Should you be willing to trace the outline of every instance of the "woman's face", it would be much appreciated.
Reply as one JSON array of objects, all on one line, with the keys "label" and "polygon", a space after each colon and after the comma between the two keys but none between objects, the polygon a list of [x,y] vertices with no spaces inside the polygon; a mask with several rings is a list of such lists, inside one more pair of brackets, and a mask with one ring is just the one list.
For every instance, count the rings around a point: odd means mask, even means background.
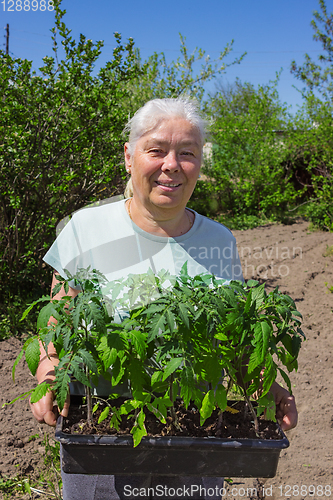
[{"label": "woman's face", "polygon": [[200,135],[197,129],[185,119],[179,118],[173,118],[160,122],[155,128],[144,135],[137,141],[134,153],[130,156],[127,142],[125,146],[125,156],[126,168],[131,174],[135,201],[151,211],[155,209],[165,209],[176,213],[184,209],[193,191],[199,175],[202,153]]}]

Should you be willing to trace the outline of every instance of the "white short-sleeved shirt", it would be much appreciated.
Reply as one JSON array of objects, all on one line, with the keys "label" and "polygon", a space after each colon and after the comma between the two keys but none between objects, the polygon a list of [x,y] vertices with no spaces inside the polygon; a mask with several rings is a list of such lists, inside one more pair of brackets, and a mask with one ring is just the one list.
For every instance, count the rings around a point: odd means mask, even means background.
[{"label": "white short-sleeved shirt", "polygon": [[89,268],[99,270],[110,281],[120,278],[125,278],[130,274],[138,274],[147,272],[149,268],[155,273],[163,269],[167,270],[173,275],[177,275],[183,265],[187,260],[189,276],[194,276],[205,271],[227,280],[235,279],[243,280],[242,271],[235,240],[230,230],[221,224],[196,213],[193,225],[189,231],[183,235],[174,238],[158,236],[145,232],[131,220],[125,207],[125,200],[82,209],[75,213],[62,230],[45,256],[44,261],[53,267],[61,276],[66,277],[64,270],[67,269],[73,276],[79,268]]}]

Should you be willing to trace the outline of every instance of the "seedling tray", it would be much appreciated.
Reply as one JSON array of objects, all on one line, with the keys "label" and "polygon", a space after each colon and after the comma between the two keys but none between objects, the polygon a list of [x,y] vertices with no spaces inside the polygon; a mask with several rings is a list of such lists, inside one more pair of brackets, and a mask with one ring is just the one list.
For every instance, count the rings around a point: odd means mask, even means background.
[{"label": "seedling tray", "polygon": [[229,439],[213,437],[198,438],[194,437],[165,436],[157,437],[144,437],[139,445],[134,448],[131,435],[116,436],[112,435],[74,435],[66,434],[62,431],[63,417],[59,416],[57,423],[55,437],[61,444],[61,458],[62,470],[66,473],[123,475],[160,475],[169,476],[256,477],[268,478],[275,476],[281,450],[289,447],[289,441],[281,430],[283,439],[277,440],[249,439]]}]

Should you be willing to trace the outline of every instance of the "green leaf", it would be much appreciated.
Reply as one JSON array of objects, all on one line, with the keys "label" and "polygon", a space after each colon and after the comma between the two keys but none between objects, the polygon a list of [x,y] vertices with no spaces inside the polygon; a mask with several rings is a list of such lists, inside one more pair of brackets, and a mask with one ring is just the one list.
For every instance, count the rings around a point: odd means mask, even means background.
[{"label": "green leaf", "polygon": [[99,372],[97,367],[96,362],[92,354],[88,351],[84,349],[79,349],[77,353],[77,356],[81,357],[82,361],[88,368],[91,373],[95,373]]},{"label": "green leaf", "polygon": [[134,358],[135,359],[132,359],[129,366],[129,370],[132,389],[140,391],[142,388],[144,384],[145,376],[145,370],[143,362],[138,359]]},{"label": "green leaf", "polygon": [[144,358],[145,357],[146,349],[146,335],[143,333],[137,330],[132,330],[128,332],[128,336],[135,348],[140,358]]},{"label": "green leaf", "polygon": [[227,391],[225,387],[221,384],[218,384],[218,385],[215,391],[215,400],[218,407],[223,411],[224,411],[227,406]]},{"label": "green leaf", "polygon": [[72,374],[75,378],[76,379],[84,385],[90,387],[91,387],[91,385],[82,366],[81,365],[81,361],[79,357],[77,357],[72,360],[71,364],[71,368]]},{"label": "green leaf", "polygon": [[185,408],[187,408],[192,398],[195,385],[195,375],[192,367],[187,365],[181,370],[180,385],[180,395],[183,399]]},{"label": "green leaf", "polygon": [[281,340],[282,343],[288,352],[292,357],[293,354],[293,348],[292,339],[290,335],[284,335]]},{"label": "green leaf", "polygon": [[54,386],[54,390],[56,394],[57,403],[61,412],[63,408],[69,391],[70,376],[69,376],[67,363],[68,363],[68,356],[62,358],[58,366],[55,366],[56,382]]},{"label": "green leaf", "polygon": [[11,401],[7,403],[3,403],[2,408],[3,408],[8,405],[11,404],[15,403],[16,401],[25,399],[35,390],[34,388],[20,395]]},{"label": "green leaf", "polygon": [[258,281],[250,279],[251,280],[248,280],[246,284],[247,284],[248,287],[254,287],[258,285],[259,283]]},{"label": "green leaf", "polygon": [[259,363],[262,363],[265,357],[267,350],[270,338],[272,331],[272,325],[265,321],[260,321],[254,326],[254,331],[256,343],[256,348],[258,356],[260,360]]},{"label": "green leaf", "polygon": [[276,366],[270,353],[267,353],[265,360],[265,369],[263,375],[263,395],[268,392],[271,386],[275,380],[277,375],[277,373]]},{"label": "green leaf", "polygon": [[47,305],[42,308],[38,316],[37,323],[37,328],[38,330],[47,326],[50,317],[54,317],[56,319],[60,318],[55,308],[55,305],[51,302],[50,301]]},{"label": "green leaf", "polygon": [[20,321],[23,321],[32,309],[40,302],[50,301],[51,297],[49,296],[42,296],[42,297],[35,301],[31,304],[29,306],[23,313],[21,319],[20,317]]},{"label": "green leaf", "polygon": [[182,363],[183,362],[183,358],[172,358],[166,365],[164,368],[164,371],[162,380],[164,381],[173,373],[177,370]]},{"label": "green leaf", "polygon": [[101,413],[98,419],[98,424],[99,424],[103,421],[108,417],[110,411],[110,407],[108,406],[107,405]]},{"label": "green leaf", "polygon": [[206,393],[206,394],[203,399],[201,408],[200,409],[200,425],[203,425],[206,420],[206,419],[210,417],[215,407],[215,397],[214,392],[215,391],[211,390]]},{"label": "green leaf", "polygon": [[257,367],[261,365],[261,351],[260,351],[257,349],[253,351],[250,356],[248,366],[248,373],[252,373]]},{"label": "green leaf", "polygon": [[285,371],[278,366],[277,369],[278,369],[286,384],[290,393],[291,395],[292,393],[291,382],[289,377]]},{"label": "green leaf", "polygon": [[112,384],[113,386],[117,386],[122,380],[125,373],[125,369],[119,357],[117,357],[112,367]]},{"label": "green leaf", "polygon": [[182,320],[188,329],[190,328],[189,316],[188,315],[188,310],[185,304],[180,302],[178,306],[179,310],[179,314]]},{"label": "green leaf", "polygon": [[61,334],[63,342],[63,345],[66,352],[70,349],[70,345],[72,334],[72,329],[68,326],[66,325],[61,328]]},{"label": "green leaf", "polygon": [[37,337],[33,337],[35,338],[31,341],[26,342],[25,357],[29,368],[33,376],[34,375],[35,375],[39,364],[40,358],[40,348],[39,341]]},{"label": "green leaf", "polygon": [[235,295],[234,291],[227,286],[222,286],[220,289],[221,293],[230,306],[235,307],[237,306],[237,299]]},{"label": "green leaf", "polygon": [[203,361],[202,365],[204,380],[210,383],[214,386],[219,382],[221,378],[222,372],[221,360],[219,356],[214,354],[207,356],[202,356]]},{"label": "green leaf", "polygon": [[124,333],[120,330],[114,330],[108,334],[107,338],[107,342],[109,347],[114,348],[118,351],[124,351],[128,350],[129,346],[127,339],[125,337]]},{"label": "green leaf", "polygon": [[149,342],[162,335],[163,335],[164,327],[166,322],[166,318],[164,314],[160,314],[162,315],[156,315],[151,321],[151,327],[148,336],[148,342]]},{"label": "green leaf", "polygon": [[265,283],[263,283],[263,284],[255,288],[252,288],[252,300],[255,300],[256,304],[256,307],[259,308],[263,302],[265,298]]},{"label": "green leaf", "polygon": [[302,340],[301,339],[299,336],[294,335],[292,338],[292,353],[295,358],[298,356],[300,349]]},{"label": "green leaf", "polygon": [[161,381],[163,375],[163,371],[159,370],[155,370],[152,374],[151,379],[151,386],[152,386],[157,382]]},{"label": "green leaf", "polygon": [[51,384],[50,384],[46,382],[42,382],[41,384],[37,385],[37,386],[33,391],[31,397],[31,403],[35,403],[37,402],[48,393],[51,387],[52,387]]},{"label": "green leaf", "polygon": [[155,398],[154,403],[154,404],[158,409],[165,419],[167,419],[167,409],[173,406],[173,404],[170,399],[165,394],[163,397]]},{"label": "green leaf", "polygon": [[250,290],[247,297],[246,302],[244,306],[244,311],[247,312],[250,310],[250,307],[252,303],[252,290]]},{"label": "green leaf", "polygon": [[113,346],[112,348],[108,345],[108,341],[107,337],[102,337],[101,341],[98,347],[98,351],[101,357],[103,363],[104,369],[104,370],[108,370],[115,362],[119,354],[123,352],[124,351],[118,351]]},{"label": "green leaf", "polygon": [[25,352],[23,348],[17,357],[13,365],[12,372],[12,376],[14,383],[15,381],[15,370],[17,365],[23,356]]},{"label": "green leaf", "polygon": [[276,420],[275,413],[276,415],[276,409],[275,402],[273,394],[269,393],[268,393],[258,399],[257,402],[256,410],[257,416],[258,416],[265,412],[265,418],[266,420],[270,420],[275,422]]},{"label": "green leaf", "polygon": [[[164,415],[155,404],[157,403],[157,398],[155,398],[154,403],[147,403],[146,405],[149,411],[151,411],[164,425],[166,422],[166,418]],[[161,406],[161,403],[160,404]]]},{"label": "green leaf", "polygon": [[134,446],[135,447],[139,445],[143,437],[147,435],[147,433],[146,428],[144,423],[145,419],[145,415],[143,411],[143,409],[142,408],[140,412],[138,415],[135,423],[133,428],[130,431],[133,436]]}]

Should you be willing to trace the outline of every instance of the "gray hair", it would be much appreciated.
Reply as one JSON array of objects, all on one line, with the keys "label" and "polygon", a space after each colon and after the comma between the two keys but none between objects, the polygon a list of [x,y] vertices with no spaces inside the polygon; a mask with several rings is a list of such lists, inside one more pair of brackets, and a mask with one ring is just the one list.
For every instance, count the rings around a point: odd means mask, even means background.
[{"label": "gray hair", "polygon": [[132,178],[130,177],[127,182],[124,193],[124,198],[132,198],[133,196],[133,189]]},{"label": "gray hair", "polygon": [[129,153],[132,155],[135,149],[136,143],[144,134],[156,127],[159,122],[166,119],[179,118],[185,119],[198,129],[201,141],[201,146],[203,146],[206,132],[206,125],[202,117],[200,116],[196,102],[186,97],[180,97],[176,98],[172,98],[154,99],[149,101],[134,114],[125,127],[124,132],[129,132]]}]

